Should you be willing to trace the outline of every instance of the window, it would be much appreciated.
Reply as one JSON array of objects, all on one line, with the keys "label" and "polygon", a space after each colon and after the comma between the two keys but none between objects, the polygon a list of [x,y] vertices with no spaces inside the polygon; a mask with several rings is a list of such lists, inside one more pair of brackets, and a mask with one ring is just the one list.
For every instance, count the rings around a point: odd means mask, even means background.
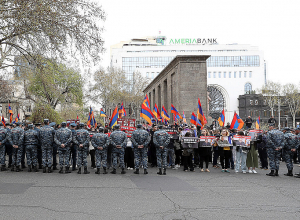
[{"label": "window", "polygon": [[216,78],[216,72],[213,72],[213,78]]},{"label": "window", "polygon": [[242,74],[241,70],[240,72],[239,70],[239,78],[241,78]]},{"label": "window", "polygon": [[221,78],[221,72],[219,72],[219,78]]},{"label": "window", "polygon": [[236,72],[234,72],[234,78],[236,78]]},{"label": "window", "polygon": [[255,105],[258,105],[258,100],[255,100]]},{"label": "window", "polygon": [[154,72],[152,72],[152,80],[154,77]]},{"label": "window", "polygon": [[146,78],[149,78],[149,72],[146,73]]},{"label": "window", "polygon": [[229,78],[231,78],[231,72],[229,72]]},{"label": "window", "polygon": [[245,94],[250,94],[250,93],[252,90],[252,85],[250,83],[246,83],[244,87]]},{"label": "window", "polygon": [[247,76],[247,71],[244,71],[244,78],[248,77]]},{"label": "window", "polygon": [[222,77],[226,78],[226,72],[224,72],[224,76]]},{"label": "window", "polygon": [[249,71],[249,78],[252,78],[252,71]]},{"label": "window", "polygon": [[27,112],[31,112],[31,106],[26,106],[26,110]]},{"label": "window", "polygon": [[250,105],[253,105],[253,100],[250,100]]},{"label": "window", "polygon": [[208,78],[211,78],[211,72],[208,72]]},{"label": "window", "polygon": [[264,117],[267,117],[267,112],[268,111],[264,110]]}]

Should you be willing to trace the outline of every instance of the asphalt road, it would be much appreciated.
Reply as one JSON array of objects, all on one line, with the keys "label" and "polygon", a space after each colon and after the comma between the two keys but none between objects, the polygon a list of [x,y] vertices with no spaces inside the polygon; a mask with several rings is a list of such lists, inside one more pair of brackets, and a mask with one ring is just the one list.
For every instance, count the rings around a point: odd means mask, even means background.
[{"label": "asphalt road", "polygon": [[[158,176],[155,168],[150,168],[148,175],[141,174],[135,175],[131,169],[124,175],[119,174],[121,170],[117,170],[118,174],[97,175],[90,169],[91,173],[86,175],[73,172],[69,174],[60,174],[56,171],[50,174],[37,173],[28,173],[27,169],[19,173],[8,171],[0,172],[0,219],[81,219],[171,219],[175,220],[184,219],[294,219],[300,219],[300,178],[287,177],[282,174],[286,172],[286,165],[282,163],[279,177],[269,177],[264,174],[270,171],[258,170],[258,174],[226,173],[221,173],[221,169],[215,169],[210,166],[211,173],[201,173],[199,169],[194,172],[184,172],[181,168],[177,170],[167,169],[167,176]],[[295,172],[299,172],[300,168],[295,164]]]}]

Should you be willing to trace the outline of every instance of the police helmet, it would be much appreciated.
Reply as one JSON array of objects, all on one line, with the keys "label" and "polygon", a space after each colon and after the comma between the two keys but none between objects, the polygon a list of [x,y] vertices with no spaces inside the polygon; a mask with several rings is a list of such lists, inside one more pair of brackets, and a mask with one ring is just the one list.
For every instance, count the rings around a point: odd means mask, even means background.
[{"label": "police helmet", "polygon": [[75,127],[78,126],[74,123],[71,123],[70,125],[71,127]]},{"label": "police helmet", "polygon": [[99,127],[99,133],[103,133],[104,132],[104,128],[103,127]]},{"label": "police helmet", "polygon": [[19,126],[23,123],[20,122],[16,122],[16,125]]},{"label": "police helmet", "polygon": [[84,127],[84,123],[79,123],[79,127]]},{"label": "police helmet", "polygon": [[283,127],[283,130],[288,131],[290,131],[290,128],[289,127],[285,127],[284,129]]},{"label": "police helmet", "polygon": [[159,125],[158,128],[158,129],[162,129],[163,127],[163,125]]},{"label": "police helmet", "polygon": [[274,127],[276,125],[274,123],[270,123],[269,126],[270,127]]},{"label": "police helmet", "polygon": [[117,124],[113,127],[116,129],[120,129],[120,125],[118,124]]},{"label": "police helmet", "polygon": [[28,124],[28,128],[31,129],[33,128],[33,124]]},{"label": "police helmet", "polygon": [[66,122],[62,122],[61,125],[62,127],[66,127],[67,123]]},{"label": "police helmet", "polygon": [[52,122],[48,125],[52,127],[56,125],[56,123],[54,122]]},{"label": "police helmet", "polygon": [[142,128],[142,124],[138,124],[137,127],[138,128]]}]

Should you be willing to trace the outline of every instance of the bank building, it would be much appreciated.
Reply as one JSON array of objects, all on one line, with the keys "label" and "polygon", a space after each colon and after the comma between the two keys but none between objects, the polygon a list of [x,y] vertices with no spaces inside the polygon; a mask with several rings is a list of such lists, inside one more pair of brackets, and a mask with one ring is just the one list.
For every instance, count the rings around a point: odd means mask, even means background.
[{"label": "bank building", "polygon": [[[235,112],[239,113],[239,95],[255,93],[253,92],[263,86],[266,82],[267,77],[266,66],[263,52],[258,47],[244,44],[218,44],[218,39],[168,39],[164,36],[151,37],[135,38],[112,45],[110,49],[111,55],[110,65],[121,68],[125,73],[128,80],[133,81],[135,71],[140,72],[143,76],[149,78],[149,85],[160,73],[176,56],[194,55],[204,55],[210,57],[206,60],[207,68],[207,97],[205,105],[207,106],[207,118],[211,120],[218,117],[223,109],[225,110],[226,123],[231,121]],[[195,100],[195,107],[197,104],[197,100]],[[186,115],[187,120],[190,116]],[[177,109],[181,112],[183,110]]]}]

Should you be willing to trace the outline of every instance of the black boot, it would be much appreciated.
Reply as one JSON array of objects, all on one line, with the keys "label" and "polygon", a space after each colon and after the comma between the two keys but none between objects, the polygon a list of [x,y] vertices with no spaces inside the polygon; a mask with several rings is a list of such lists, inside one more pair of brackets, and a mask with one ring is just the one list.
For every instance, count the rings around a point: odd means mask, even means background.
[{"label": "black boot", "polygon": [[28,172],[32,172],[32,169],[31,165],[28,165]]},{"label": "black boot", "polygon": [[5,166],[6,165],[2,165],[1,167],[1,171],[6,171],[7,170]]},{"label": "black boot", "polygon": [[90,173],[87,169],[87,167],[84,167],[84,174],[89,174]]},{"label": "black boot", "polygon": [[148,174],[147,169],[144,169],[144,174]]},{"label": "black boot", "polygon": [[14,165],[11,166],[11,171],[14,171]]},{"label": "black boot", "polygon": [[126,169],[122,168],[121,174],[126,174],[125,170]]},{"label": "black boot", "polygon": [[275,176],[274,170],[271,170],[271,172],[265,175],[270,176]]},{"label": "black boot", "polygon": [[56,166],[53,166],[53,170],[58,170]]},{"label": "black boot", "polygon": [[163,175],[166,175],[166,168],[164,168],[163,171]]},{"label": "black boot", "polygon": [[61,165],[59,172],[60,173],[62,174],[63,172],[63,167]]},{"label": "black boot", "polygon": [[97,168],[97,172],[96,170],[95,174],[100,174],[100,168]]},{"label": "black boot", "polygon": [[51,168],[52,167],[48,167],[48,173],[52,173],[53,172]]},{"label": "black boot", "polygon": [[136,169],[136,171],[134,171],[134,174],[139,174],[139,169]]},{"label": "black boot", "polygon": [[292,170],[288,170],[288,173],[284,174],[286,176],[293,176],[293,174]]},{"label": "black boot", "polygon": [[81,174],[81,167],[79,167],[77,173],[77,174]]},{"label": "black boot", "polygon": [[107,171],[105,166],[103,169],[104,170],[103,174],[107,174]]},{"label": "black boot", "polygon": [[278,171],[279,170],[275,170],[275,176],[279,176]]},{"label": "black boot", "polygon": [[40,163],[39,168],[39,169],[43,169],[42,165]]},{"label": "black boot", "polygon": [[114,167],[113,171],[109,172],[112,174],[116,174],[116,169]]},{"label": "black boot", "polygon": [[38,172],[38,170],[37,166],[33,166],[33,170],[34,172]]},{"label": "black boot", "polygon": [[70,168],[69,170],[69,166],[67,166],[65,172],[66,173],[71,173]]},{"label": "black boot", "polygon": [[162,175],[162,169],[160,167],[159,170],[157,173],[158,175]]},{"label": "black boot", "polygon": [[16,172],[19,172],[24,170],[20,169],[20,166],[16,166]]},{"label": "black boot", "polygon": [[43,173],[46,173],[46,167],[43,167]]}]

